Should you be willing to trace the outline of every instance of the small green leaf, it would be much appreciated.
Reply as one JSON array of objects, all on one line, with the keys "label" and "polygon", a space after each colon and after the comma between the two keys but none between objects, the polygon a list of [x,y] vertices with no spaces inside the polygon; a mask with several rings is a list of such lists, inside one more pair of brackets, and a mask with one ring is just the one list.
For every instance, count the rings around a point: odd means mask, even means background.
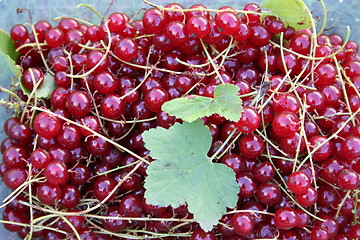
[{"label": "small green leaf", "polygon": [[3,54],[5,53],[0,52],[1,62],[1,63],[5,62],[10,70],[16,77],[20,77],[21,75],[21,67],[14,62],[9,56],[10,55]]},{"label": "small green leaf", "polygon": [[241,99],[237,96],[239,89],[236,85],[230,84],[222,84],[215,87],[214,98],[192,95],[180,98],[174,99],[163,104],[162,110],[166,112],[170,115],[175,116],[185,121],[192,122],[200,118],[205,116],[209,116],[216,113],[230,120],[235,121],[239,120],[243,111]]},{"label": "small green leaf", "polygon": [[15,51],[15,47],[14,43],[6,32],[1,29],[0,30],[0,53],[7,55],[14,61],[16,61],[19,55],[19,53]]},{"label": "small green leaf", "polygon": [[265,0],[262,4],[263,7],[270,9],[272,13],[281,19],[290,26],[294,28],[295,30],[299,30],[306,29],[311,27],[311,18],[312,18],[306,10],[306,4],[301,0]]},{"label": "small green leaf", "polygon": [[207,155],[212,143],[211,134],[208,127],[204,125],[202,121],[199,120],[191,123],[185,122],[183,124],[177,123],[169,129],[161,128],[152,129],[145,131],[142,135],[146,148],[150,150],[150,156],[156,160],[151,163],[147,169],[147,175],[144,186],[146,188],[145,195],[147,203],[155,205],[166,206],[170,205],[176,207],[183,203],[187,202],[189,211],[194,214],[195,219],[205,231],[210,231],[213,227],[225,213],[227,207],[234,208],[236,205],[238,197],[239,187],[236,180],[234,171],[226,165],[219,163],[213,163]]},{"label": "small green leaf", "polygon": [[21,69],[20,66],[16,65],[15,61],[16,61],[19,55],[19,53],[15,51],[15,48],[14,43],[11,39],[9,35],[1,29],[0,30],[0,55],[1,59],[3,59],[8,66],[8,67],[11,71],[16,77],[19,77],[21,73]]},{"label": "small green leaf", "polygon": [[[49,75],[51,74],[46,74],[45,73],[44,78],[42,85],[36,90],[36,94],[37,98],[42,98],[49,99],[53,91],[56,87],[53,76]],[[20,85],[23,91],[26,95],[30,96],[32,91],[24,87],[21,83],[21,81],[20,80]],[[31,96],[34,97],[35,97],[35,95]]]}]

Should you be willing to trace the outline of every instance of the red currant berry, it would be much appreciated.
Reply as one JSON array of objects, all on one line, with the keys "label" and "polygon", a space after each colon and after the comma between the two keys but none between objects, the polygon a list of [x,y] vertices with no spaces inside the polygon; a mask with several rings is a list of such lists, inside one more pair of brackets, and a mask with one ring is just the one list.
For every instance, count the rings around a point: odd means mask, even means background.
[{"label": "red currant berry", "polygon": [[238,212],[240,213],[236,213],[231,219],[231,225],[234,229],[235,233],[241,236],[245,236],[248,235],[253,231],[254,227],[254,222],[252,218],[249,214],[242,212]]},{"label": "red currant berry", "polygon": [[284,230],[291,229],[297,226],[299,222],[298,216],[296,212],[293,208],[287,207],[282,207],[275,212],[274,220],[275,226],[279,228]]},{"label": "red currant berry", "polygon": [[70,93],[67,99],[67,104],[66,102],[67,109],[71,115],[72,115],[76,117],[83,117],[87,115],[90,111],[91,109],[91,102],[90,98],[86,92],[82,91],[73,91],[75,92]]},{"label": "red currant berry", "polygon": [[245,107],[241,117],[239,121],[236,123],[233,124],[238,128],[240,132],[245,133],[251,133],[253,132],[260,126],[261,122],[261,121],[259,113],[252,108],[249,107]]},{"label": "red currant berry", "polygon": [[287,185],[290,191],[291,191],[296,194],[302,194],[306,193],[308,188],[311,186],[311,182],[310,179],[306,173],[298,171],[299,172],[293,172],[289,177],[287,180]]},{"label": "red currant berry", "polygon": [[289,137],[294,136],[297,131],[298,131],[300,126],[300,122],[298,118],[294,113],[288,112],[282,112],[275,115],[275,116],[272,123],[273,131],[274,129],[275,133],[282,137]]},{"label": "red currant berry", "polygon": [[44,171],[44,174],[49,183],[56,184],[64,184],[68,182],[69,180],[69,174],[68,169],[64,163],[58,160],[53,160],[47,165]]},{"label": "red currant berry", "polygon": [[47,205],[53,205],[56,201],[60,199],[61,195],[61,188],[57,185],[47,182],[43,183],[41,183],[37,188],[37,196],[40,202]]}]

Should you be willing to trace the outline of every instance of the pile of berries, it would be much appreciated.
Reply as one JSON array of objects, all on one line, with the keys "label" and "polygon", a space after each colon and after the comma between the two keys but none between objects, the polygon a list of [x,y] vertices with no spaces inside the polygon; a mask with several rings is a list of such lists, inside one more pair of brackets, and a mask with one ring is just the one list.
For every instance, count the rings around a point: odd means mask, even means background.
[{"label": "pile of berries", "polygon": [[[14,25],[9,34],[20,54],[18,63],[22,68],[21,89],[14,89],[8,104],[16,110],[14,116],[5,122],[4,130],[8,137],[2,141],[1,148],[3,162],[0,166],[0,174],[4,182],[13,192],[6,200],[3,221],[5,229],[18,233],[21,238],[60,239],[165,239],[216,240],[276,239],[349,240],[360,239],[360,160],[360,57],[357,53],[358,45],[352,41],[344,42],[339,35],[317,35],[309,29],[296,31],[274,16],[263,16],[259,5],[249,3],[240,11],[227,6],[213,11],[198,3],[185,10],[180,4],[172,3],[162,7],[154,7],[145,11],[141,20],[132,20],[127,14],[114,12],[99,25],[88,25],[72,18],[62,18],[55,26],[44,20],[31,25]],[[239,122],[232,122],[217,114],[201,118],[211,131],[213,140],[209,157],[225,144],[224,151],[213,160],[227,165],[234,170],[240,190],[237,207],[228,211],[212,231],[205,233],[193,219],[185,204],[177,208],[154,206],[146,203],[143,184],[148,164],[153,161],[144,145],[141,133],[153,127],[170,128],[174,123],[182,121],[161,111],[162,104],[172,99],[194,94],[213,98],[215,86],[228,82],[239,87],[239,96],[243,101],[244,111]],[[37,98],[37,91],[50,79],[56,85],[49,98]]]}]

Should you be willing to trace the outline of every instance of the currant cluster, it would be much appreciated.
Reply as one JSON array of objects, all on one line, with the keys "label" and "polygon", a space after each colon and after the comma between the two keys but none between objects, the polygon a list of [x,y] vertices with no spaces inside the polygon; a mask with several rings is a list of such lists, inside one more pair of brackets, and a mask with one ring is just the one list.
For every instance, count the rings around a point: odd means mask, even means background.
[{"label": "currant cluster", "polygon": [[[71,18],[62,18],[55,26],[44,20],[29,26],[15,24],[9,33],[21,55],[18,61],[23,70],[20,82],[22,89],[14,89],[10,101],[21,109],[4,123],[4,130],[8,137],[1,142],[2,161],[0,173],[4,182],[13,192],[7,199],[3,217],[4,227],[23,238],[58,239],[172,239],[211,240],[282,239],[343,240],[360,239],[360,178],[360,58],[357,54],[358,46],[354,41],[345,41],[338,35],[317,35],[309,29],[297,31],[274,16],[263,16],[259,6],[250,2],[240,11],[227,6],[213,11],[198,3],[185,10],[180,4],[172,3],[162,7],[154,7],[145,11],[141,20],[132,20],[127,14],[116,12],[111,14],[98,26]],[[177,208],[154,206],[146,203],[143,184],[148,164],[153,161],[144,145],[141,133],[153,127],[169,128],[181,120],[169,115],[161,110],[162,105],[169,100],[193,94],[213,98],[215,86],[228,83],[238,86],[244,109],[239,122],[232,122],[217,114],[201,118],[211,131],[213,140],[209,156],[226,146],[214,160],[225,164],[234,170],[239,188],[237,208],[229,210],[211,232],[204,232],[193,219],[185,204]],[[48,80],[48,75],[56,85],[49,99],[38,99],[37,92]]]}]

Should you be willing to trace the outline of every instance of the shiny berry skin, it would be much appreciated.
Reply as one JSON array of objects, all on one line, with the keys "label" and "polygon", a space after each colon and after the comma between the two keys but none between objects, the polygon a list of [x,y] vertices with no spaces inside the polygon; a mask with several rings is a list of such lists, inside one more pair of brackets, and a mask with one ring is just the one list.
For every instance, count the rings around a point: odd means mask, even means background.
[{"label": "shiny berry skin", "polygon": [[40,88],[43,83],[44,79],[44,76],[43,71],[37,68],[28,68],[22,75],[21,82],[25,88],[29,90],[33,90],[35,88],[33,87]]},{"label": "shiny berry skin", "polygon": [[85,185],[90,176],[90,171],[88,167],[83,164],[79,163],[76,167],[72,168],[70,172],[69,171],[70,177],[70,181],[74,184],[79,185]]},{"label": "shiny berry skin", "polygon": [[330,63],[323,63],[325,64],[321,64],[316,68],[315,68],[314,72],[316,75],[315,85],[318,86],[330,85],[334,83],[336,79],[337,71],[334,65]]},{"label": "shiny berry skin", "polygon": [[66,102],[67,109],[71,115],[72,115],[76,117],[83,117],[87,115],[90,111],[91,109],[91,102],[90,98],[86,92],[82,91],[73,91],[75,92],[70,93],[67,99],[67,104]]},{"label": "shiny berry skin", "polygon": [[282,207],[275,212],[274,220],[275,226],[279,228],[284,230],[291,229],[297,226],[299,221],[298,216],[296,212],[293,208],[287,207]]},{"label": "shiny berry skin", "polygon": [[63,87],[57,87],[52,93],[50,99],[51,105],[55,108],[62,109],[66,109],[66,100],[69,93],[68,89],[66,89]]},{"label": "shiny berry skin", "polygon": [[98,50],[94,50],[87,54],[87,67],[90,69],[92,69],[96,67],[96,72],[102,72],[106,70],[110,65],[109,60],[107,56],[103,56],[105,55],[104,52]]},{"label": "shiny berry skin", "polygon": [[271,181],[272,179],[275,175],[275,171],[274,166],[268,161],[267,161],[259,163],[257,166],[255,166],[253,173],[255,180],[260,183],[265,183]]},{"label": "shiny berry skin", "polygon": [[279,202],[281,198],[281,191],[279,187],[276,184],[269,182],[268,183],[264,183],[259,185],[256,191],[256,196],[260,203],[264,204],[265,205],[270,205],[275,204]]},{"label": "shiny berry skin", "polygon": [[3,181],[7,187],[11,189],[11,190],[15,190],[17,188],[26,181],[28,177],[28,173],[23,169],[18,169],[14,168],[14,169],[7,170],[2,176],[3,177]]},{"label": "shiny berry skin", "polygon": [[150,110],[154,112],[160,112],[163,104],[164,103],[169,100],[169,97],[167,91],[162,88],[154,88],[145,93],[144,101],[145,99],[145,106]]},{"label": "shiny berry skin", "polygon": [[60,205],[64,208],[72,209],[76,207],[78,204],[80,200],[80,192],[78,188],[75,185],[69,184],[66,185],[61,188],[62,195],[61,193]]},{"label": "shiny berry skin", "polygon": [[191,235],[190,240],[217,240],[217,239],[213,231],[207,232],[206,232],[200,228],[199,228],[195,230],[194,230],[192,234]]},{"label": "shiny berry skin", "polygon": [[354,171],[350,169],[344,169],[338,176],[338,183],[340,187],[346,190],[352,190],[358,187],[360,183],[360,180],[358,174]]},{"label": "shiny berry skin", "polygon": [[[120,232],[130,223],[126,220],[118,219],[105,219],[101,221],[103,222],[102,223],[105,228],[111,232]],[[121,217],[121,214],[119,210],[118,206],[111,206],[113,207],[109,207],[106,212],[105,215],[111,217]]]},{"label": "shiny berry skin", "polygon": [[172,21],[174,22],[170,22],[166,27],[165,31],[165,35],[171,42],[174,46],[180,46],[185,44],[188,39],[189,36],[186,25],[184,23],[176,21]]},{"label": "shiny berry skin", "polygon": [[9,136],[10,134],[10,130],[13,125],[18,124],[20,123],[20,119],[18,118],[12,117],[8,119],[5,122],[3,127],[5,134]]},{"label": "shiny berry skin", "polygon": [[241,236],[245,236],[249,234],[253,231],[254,227],[254,222],[252,218],[248,213],[240,212],[238,213],[236,213],[231,219],[231,227],[233,227],[236,234],[240,235]]},{"label": "shiny berry skin", "polygon": [[243,112],[239,121],[233,124],[239,129],[240,132],[245,133],[251,133],[253,132],[260,126],[261,122],[260,116],[259,113],[252,108],[249,107],[245,107]]},{"label": "shiny berry skin", "polygon": [[329,233],[326,230],[319,226],[315,226],[311,231],[311,239],[314,240],[326,240],[330,239]]},{"label": "shiny berry skin", "polygon": [[69,162],[71,157],[71,154],[69,150],[61,147],[55,146],[53,147],[52,147],[47,150],[50,156],[50,159],[53,160],[58,160],[64,163],[65,164]]},{"label": "shiny berry skin", "polygon": [[117,86],[115,77],[111,72],[105,71],[96,75],[93,81],[95,89],[102,94],[110,94],[114,92],[116,90]]},{"label": "shiny berry skin", "polygon": [[145,31],[151,34],[155,34],[158,33],[164,29],[167,22],[167,20],[165,16],[159,9],[155,8],[149,8],[144,14],[142,20],[144,28]]},{"label": "shiny berry skin", "polygon": [[126,20],[123,14],[118,12],[113,12],[108,18],[109,22],[108,23],[108,27],[110,31],[111,32],[115,33],[119,33],[125,28]]},{"label": "shiny berry skin", "polygon": [[46,43],[50,46],[48,47],[54,48],[59,47],[63,45],[65,40],[65,36],[63,32],[58,28],[53,28],[49,30],[45,33],[45,37]]},{"label": "shiny berry skin", "polygon": [[[184,12],[178,11],[176,11],[166,10],[164,13],[166,17],[166,18],[169,22],[174,21],[179,21],[183,22],[185,20],[185,16]],[[179,10],[184,9],[182,5],[175,3],[172,3],[165,5],[165,8],[170,9]]]},{"label": "shiny berry skin", "polygon": [[142,206],[142,201],[140,197],[134,194],[128,194],[122,198],[119,204],[119,210],[122,215],[122,216],[131,217],[140,217],[143,211]]},{"label": "shiny berry skin", "polygon": [[78,232],[80,236],[80,239],[89,240],[98,240],[98,238],[96,234],[93,230],[93,229],[88,228],[90,227],[86,227],[84,228],[83,228]]},{"label": "shiny berry skin", "polygon": [[327,159],[322,163],[320,171],[320,176],[326,181],[332,184],[336,183],[338,179],[338,175],[341,173],[344,168],[343,164],[337,159],[335,158],[330,158],[328,159]]},{"label": "shiny berry skin", "polygon": [[270,35],[268,31],[264,26],[260,25],[255,25],[253,26],[251,31],[252,33],[249,38],[249,41],[253,44],[259,47],[262,47],[266,45],[269,41],[271,36]]},{"label": "shiny berry skin", "polygon": [[65,33],[66,33],[71,30],[76,29],[80,28],[79,27],[79,22],[76,20],[72,18],[62,18],[58,25],[59,28]]},{"label": "shiny berry skin", "polygon": [[57,185],[47,182],[44,183],[41,183],[37,188],[37,196],[41,203],[48,205],[52,205],[61,198],[61,188]]},{"label": "shiny berry skin", "polygon": [[68,169],[64,163],[58,160],[53,160],[47,165],[44,171],[44,174],[49,183],[56,184],[64,184],[68,182],[69,180],[69,174]]},{"label": "shiny berry skin", "polygon": [[305,142],[299,133],[295,133],[295,135],[291,137],[285,137],[280,139],[279,142],[280,147],[282,151],[290,155],[291,156],[295,156],[298,150],[300,154],[301,153],[305,150]]},{"label": "shiny berry skin", "polygon": [[305,93],[306,97],[306,103],[308,106],[307,110],[310,112],[314,112],[316,111],[318,112],[322,110],[325,106],[325,98],[323,94],[319,91],[315,90],[313,90]]},{"label": "shiny berry skin", "polygon": [[111,122],[107,122],[107,124],[106,126],[108,129],[109,134],[115,137],[120,137],[124,135],[129,129],[130,128],[126,125],[122,125],[119,123]]},{"label": "shiny berry skin", "polygon": [[113,195],[108,198],[107,198],[110,193],[115,187],[117,184],[115,180],[111,178],[103,176],[102,176],[96,180],[93,185],[92,189],[95,196],[99,201],[103,201],[106,197],[107,199],[107,201],[111,201],[114,197],[116,195]]},{"label": "shiny berry skin", "polygon": [[80,143],[81,139],[82,136],[78,127],[73,125],[65,125],[60,131],[56,137],[58,144],[62,147],[71,150],[75,149]]},{"label": "shiny berry skin", "polygon": [[1,143],[1,153],[4,153],[6,149],[7,149],[11,147],[16,147],[19,145],[15,143],[9,138],[5,138]]},{"label": "shiny berry skin", "polygon": [[7,169],[20,168],[22,168],[26,166],[28,159],[28,154],[23,147],[17,146],[13,146],[8,148],[3,152],[2,157],[3,162]]},{"label": "shiny berry skin", "polygon": [[356,61],[348,61],[350,62],[346,62],[343,67],[347,76],[350,78],[355,77],[360,75],[360,62]]},{"label": "shiny berry skin", "polygon": [[89,153],[94,155],[97,156],[103,156],[109,153],[110,152],[112,147],[110,143],[102,138],[97,136],[92,136],[94,137],[88,137],[86,140],[86,141],[85,145]]},{"label": "shiny berry skin", "polygon": [[29,33],[26,27],[25,26],[21,24],[16,24],[18,25],[14,25],[10,30],[10,37],[13,41],[24,42],[26,41],[29,35]]},{"label": "shiny berry skin", "polygon": [[101,103],[100,108],[103,115],[108,118],[113,119],[117,119],[122,115],[123,115],[125,108],[125,103],[120,97],[118,94],[109,94],[105,96]]},{"label": "shiny berry skin", "polygon": [[122,39],[116,43],[115,49],[115,53],[118,58],[124,61],[130,61],[137,55],[138,51],[138,45],[135,40],[128,38],[124,38],[126,39]]},{"label": "shiny berry skin", "polygon": [[245,172],[241,172],[237,174],[237,178],[236,180],[239,186],[240,190],[240,191],[238,194],[239,198],[242,199],[246,199],[251,198],[254,194],[256,190],[257,186],[257,183],[253,176],[250,174]]},{"label": "shiny berry skin", "polygon": [[18,144],[23,146],[24,145],[28,143],[32,140],[32,132],[27,124],[23,123],[16,123],[18,124],[13,124],[10,129],[9,134],[10,139],[14,140]]},{"label": "shiny berry skin", "polygon": [[282,112],[275,115],[275,116],[272,123],[273,131],[274,129],[275,133],[282,137],[289,137],[294,136],[297,131],[299,130],[300,124],[299,118],[293,113],[289,112]]},{"label": "shiny berry skin", "polygon": [[222,12],[216,16],[215,21],[216,28],[218,31],[219,32],[225,35],[230,35],[234,36],[238,31],[239,33],[240,23],[241,23],[239,17],[233,13],[231,12]]},{"label": "shiny berry skin", "polygon": [[[66,218],[69,222],[75,229],[76,231],[80,232],[83,228],[84,223],[85,221],[85,217],[80,215],[76,215],[76,212],[80,211],[76,209],[72,209],[68,211],[70,212],[74,212],[74,215],[66,216]],[[69,225],[68,223],[62,223],[62,227],[65,228],[63,229],[69,233],[73,233],[74,231]]]},{"label": "shiny berry skin", "polygon": [[46,150],[42,149],[37,149],[33,151],[30,156],[30,161],[33,167],[34,167],[40,170],[40,169],[44,169],[51,160],[49,153]]},{"label": "shiny berry skin", "polygon": [[236,72],[236,80],[239,81],[244,81],[251,85],[252,84],[256,84],[260,80],[259,71],[259,70],[251,66],[245,66],[241,68]]},{"label": "shiny berry skin", "polygon": [[325,220],[325,222],[319,220],[315,220],[314,222],[315,226],[320,226],[320,227],[328,232],[330,238],[337,236],[339,228],[339,227],[336,221],[333,216],[326,214],[319,214],[319,217]]},{"label": "shiny berry skin", "polygon": [[273,21],[272,19],[268,26],[268,29],[271,34],[277,34],[285,31],[285,27],[283,22],[279,20],[274,19]]},{"label": "shiny berry skin", "polygon": [[45,21],[38,21],[34,26],[36,34],[37,34],[37,38],[39,39],[39,42],[44,42],[45,38],[45,33],[51,29],[51,24],[49,22]]},{"label": "shiny berry skin", "polygon": [[54,58],[52,66],[53,70],[57,72],[60,71],[66,71],[68,68],[69,63],[68,62],[67,58],[63,56],[58,56]]},{"label": "shiny berry skin", "polygon": [[209,34],[211,30],[209,22],[205,17],[201,16],[193,16],[187,21],[186,26],[187,31],[190,36],[190,37],[197,38],[203,38]]},{"label": "shiny berry skin", "polygon": [[350,227],[348,234],[350,239],[359,239],[360,237],[360,224],[354,224],[354,225]]},{"label": "shiny berry skin", "polygon": [[292,173],[287,180],[287,185],[290,191],[291,191],[296,194],[303,194],[307,192],[307,190],[311,185],[311,181],[307,174],[303,172],[299,171]]},{"label": "shiny berry skin", "polygon": [[[299,61],[296,55],[289,52],[285,52],[284,55],[284,60],[281,59],[283,58],[277,58],[277,66],[282,73],[286,74],[286,72],[291,70],[291,74],[294,74],[294,72],[297,72],[299,68]],[[286,70],[284,69],[287,69],[287,71]]]},{"label": "shiny berry skin", "polygon": [[239,155],[235,153],[230,153],[232,154],[225,154],[221,159],[221,163],[222,163],[228,166],[237,174],[244,170],[245,168],[245,164],[240,155]]},{"label": "shiny berry skin", "polygon": [[313,154],[312,155],[312,159],[315,161],[323,161],[330,157],[331,154],[333,150],[333,146],[332,142],[329,141],[328,142],[326,137],[318,135],[314,136],[309,139],[310,146],[310,149]]},{"label": "shiny berry skin", "polygon": [[[3,215],[2,219],[5,221],[7,221],[15,223],[21,223],[25,224],[28,223],[28,219],[27,218],[23,212],[12,209],[10,207],[6,207],[3,213]],[[20,225],[14,224],[4,223],[4,228],[9,231],[14,232],[18,232],[20,231],[25,227]]]},{"label": "shiny berry skin", "polygon": [[298,222],[296,226],[296,227],[301,228],[305,227],[306,226],[307,226],[310,221],[310,217],[307,213],[300,209],[296,210],[295,211],[298,216]]},{"label": "shiny berry skin", "polygon": [[[251,24],[255,24],[259,22],[260,20],[260,15],[256,14],[247,13],[244,17],[244,21]],[[249,3],[244,7],[244,11],[255,12],[261,12],[261,10],[260,6],[254,3]]]},{"label": "shiny berry skin", "polygon": [[290,112],[297,114],[300,108],[300,104],[299,101],[294,94],[288,93],[284,93],[276,96],[275,96],[272,106],[275,112],[278,113],[285,111]]},{"label": "shiny berry skin", "polygon": [[33,128],[34,130],[38,135],[47,139],[50,139],[54,137],[60,132],[61,128],[62,121],[57,117],[50,114],[48,113],[42,112],[36,116],[33,123]]},{"label": "shiny berry skin", "polygon": [[301,34],[294,36],[290,41],[290,48],[294,51],[301,54],[306,55],[310,52],[310,48],[311,44],[310,36],[306,34]]},{"label": "shiny berry skin", "polygon": [[350,135],[351,136],[346,137],[344,141],[342,142],[341,147],[341,152],[346,159],[353,160],[359,157],[360,157],[360,137],[358,137]]},{"label": "shiny berry skin", "polygon": [[264,142],[263,141],[260,136],[259,136],[255,134],[248,134],[250,135],[245,135],[240,139],[239,144],[240,153],[244,156],[248,158],[255,158],[260,156],[263,152],[265,148]]},{"label": "shiny berry skin", "polygon": [[[82,124],[87,127],[96,132],[99,132],[100,128],[100,123],[97,117],[93,116],[85,116],[85,117],[81,119],[81,124]],[[86,137],[93,134],[89,131],[83,128],[80,128],[80,133],[84,136]]]},{"label": "shiny berry skin", "polygon": [[185,12],[186,17],[186,21],[187,20],[194,16],[202,16],[210,20],[211,16],[209,12],[207,11],[203,11],[207,9],[204,5],[200,4],[195,4],[191,6],[190,5],[189,9],[195,9],[197,10],[189,11]]},{"label": "shiny berry skin", "polygon": [[82,45],[86,44],[85,34],[81,31],[77,29],[73,29],[71,30],[65,34],[65,41],[66,49],[75,53],[78,53],[81,49],[82,47],[78,44],[82,44]]},{"label": "shiny berry skin", "polygon": [[315,204],[318,198],[318,194],[316,190],[312,187],[309,187],[305,193],[303,194],[298,194],[296,195],[296,199],[299,204],[304,207],[309,207]]}]

